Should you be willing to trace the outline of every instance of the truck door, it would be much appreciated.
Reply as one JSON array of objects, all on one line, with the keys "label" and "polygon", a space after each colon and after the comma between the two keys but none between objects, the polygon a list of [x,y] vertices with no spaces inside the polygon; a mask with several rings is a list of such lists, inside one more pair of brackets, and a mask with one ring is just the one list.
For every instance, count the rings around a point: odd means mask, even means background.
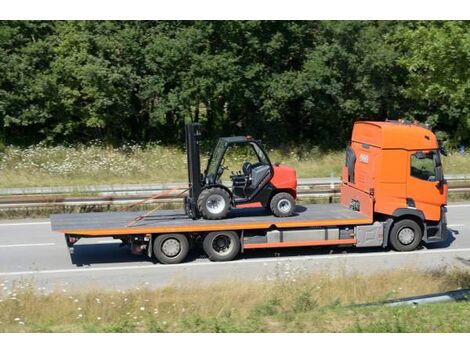
[{"label": "truck door", "polygon": [[407,197],[406,202],[408,207],[420,210],[424,213],[426,220],[439,221],[441,216],[441,206],[446,204],[447,194],[447,188],[443,175],[439,152],[435,150],[426,151],[410,151],[410,165],[407,186]]}]

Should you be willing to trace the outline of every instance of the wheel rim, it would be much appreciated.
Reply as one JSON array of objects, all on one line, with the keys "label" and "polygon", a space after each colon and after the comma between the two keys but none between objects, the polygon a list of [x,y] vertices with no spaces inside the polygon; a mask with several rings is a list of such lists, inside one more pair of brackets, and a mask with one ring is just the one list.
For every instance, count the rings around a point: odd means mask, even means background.
[{"label": "wheel rim", "polygon": [[402,229],[401,229],[398,234],[398,240],[404,245],[408,245],[412,243],[414,241],[415,237],[415,233],[413,229],[406,227]]},{"label": "wheel rim", "polygon": [[208,197],[206,202],[206,206],[209,211],[213,214],[218,214],[222,212],[225,207],[226,204],[225,200],[222,196],[217,194],[213,194]]},{"label": "wheel rim", "polygon": [[169,238],[169,239],[164,240],[161,246],[161,249],[164,254],[169,257],[174,257],[178,255],[180,253],[181,249],[181,244],[177,239],[173,238]]},{"label": "wheel rim", "polygon": [[228,236],[223,234],[218,234],[220,235],[215,236],[212,242],[212,247],[214,251],[221,255],[228,255],[233,249],[233,243],[232,239]]},{"label": "wheel rim", "polygon": [[292,207],[291,203],[290,201],[286,199],[283,199],[278,203],[277,207],[280,212],[286,213],[290,211]]}]

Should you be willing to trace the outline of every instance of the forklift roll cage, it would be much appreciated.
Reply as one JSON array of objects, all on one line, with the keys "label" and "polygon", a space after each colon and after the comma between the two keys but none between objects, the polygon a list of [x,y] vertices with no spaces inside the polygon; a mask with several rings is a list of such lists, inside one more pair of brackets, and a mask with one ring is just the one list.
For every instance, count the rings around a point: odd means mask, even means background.
[{"label": "forklift roll cage", "polygon": [[222,163],[227,150],[234,145],[250,145],[258,158],[259,161],[266,165],[270,165],[270,169],[272,175],[273,169],[269,158],[260,141],[249,137],[237,136],[239,137],[226,137],[220,138],[209,159],[203,177],[206,185],[218,184],[219,179],[222,173],[223,167]]},{"label": "forklift roll cage", "polygon": [[250,145],[260,162],[270,167],[269,178],[262,183],[265,184],[273,177],[274,169],[268,156],[260,141],[248,136],[225,137],[219,138],[215,148],[213,150],[203,174],[201,171],[201,167],[199,141],[201,135],[200,130],[200,124],[196,123],[192,123],[185,126],[185,133],[187,153],[189,190],[189,195],[185,200],[185,209],[188,215],[194,218],[198,217],[197,200],[202,190],[216,186],[224,188],[232,196],[232,200],[234,204],[246,203],[256,197],[262,189],[261,187],[253,192],[248,198],[241,198],[233,197],[232,191],[220,183],[220,177],[225,169],[222,163],[227,150],[234,145]]}]

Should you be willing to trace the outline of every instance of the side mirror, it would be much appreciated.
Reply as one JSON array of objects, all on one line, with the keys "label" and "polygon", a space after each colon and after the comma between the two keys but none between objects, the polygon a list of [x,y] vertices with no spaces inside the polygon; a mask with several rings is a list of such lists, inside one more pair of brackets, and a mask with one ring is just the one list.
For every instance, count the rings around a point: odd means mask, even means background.
[{"label": "side mirror", "polygon": [[439,149],[440,153],[445,156],[447,157],[448,155],[448,151],[445,147],[441,146]]},{"label": "side mirror", "polygon": [[439,190],[442,190],[444,185],[448,182],[445,180],[441,180],[443,179],[439,180],[436,186]]},{"label": "side mirror", "polygon": [[448,151],[443,145],[442,141],[438,140],[438,144],[440,153],[445,156],[447,157],[448,155]]}]

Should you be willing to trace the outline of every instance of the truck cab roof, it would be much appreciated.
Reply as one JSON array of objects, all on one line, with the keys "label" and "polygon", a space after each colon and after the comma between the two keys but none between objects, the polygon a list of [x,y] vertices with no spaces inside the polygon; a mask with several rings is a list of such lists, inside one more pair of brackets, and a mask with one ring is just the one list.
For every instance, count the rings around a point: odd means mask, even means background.
[{"label": "truck cab roof", "polygon": [[415,150],[438,149],[438,142],[436,137],[430,129],[418,124],[395,121],[378,122],[372,121],[356,121],[353,131],[352,141],[378,147],[382,149],[394,149]]}]

